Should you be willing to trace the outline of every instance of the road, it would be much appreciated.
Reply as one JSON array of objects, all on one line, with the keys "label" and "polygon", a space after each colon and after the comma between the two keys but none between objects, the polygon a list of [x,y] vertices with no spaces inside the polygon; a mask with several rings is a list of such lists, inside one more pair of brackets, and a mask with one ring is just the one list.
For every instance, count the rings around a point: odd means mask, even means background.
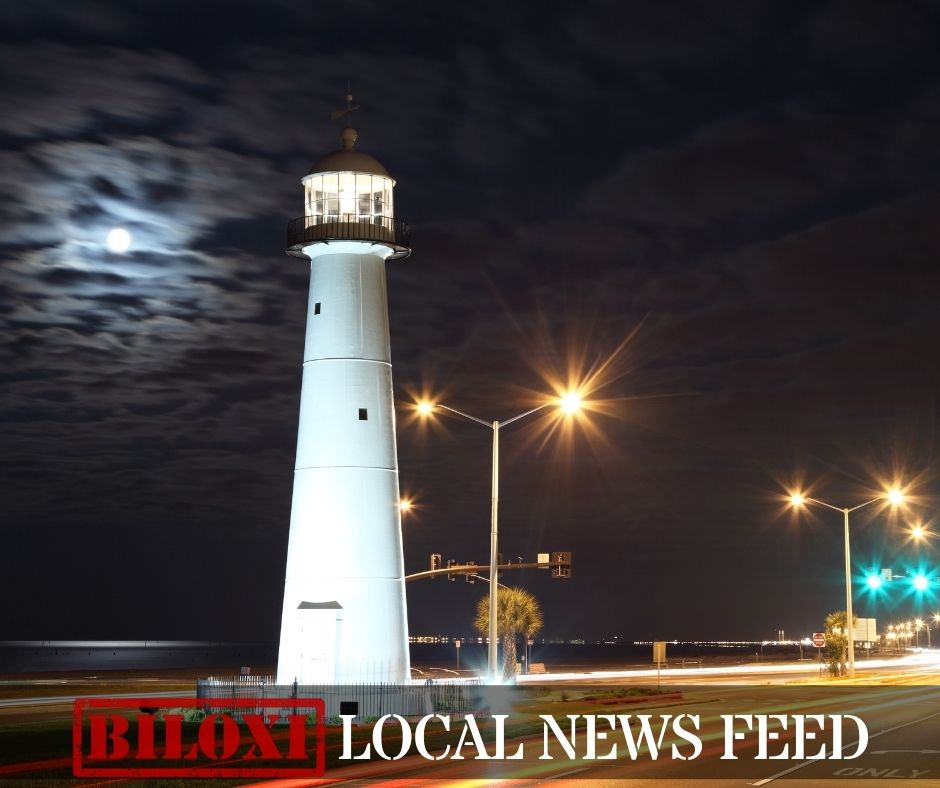
[{"label": "road", "polygon": [[[262,781],[255,785],[270,788],[295,788],[328,784],[406,786],[421,781],[421,786],[463,786],[474,784],[538,785],[562,778],[576,780],[578,785],[647,786],[654,788],[708,781],[708,788],[723,786],[763,786],[785,780],[787,788],[833,780],[832,785],[849,786],[895,783],[899,779],[916,779],[921,786],[940,784],[940,688],[928,691],[916,688],[858,688],[853,694],[852,712],[867,722],[869,738],[864,754],[853,760],[756,760],[759,744],[755,736],[733,744],[733,753],[738,760],[722,760],[726,750],[726,724],[720,715],[771,713],[815,714],[845,712],[844,702],[833,702],[825,688],[807,687],[796,688],[714,687],[694,690],[681,708],[701,715],[702,753],[694,760],[681,761],[668,756],[673,743],[691,755],[690,745],[683,739],[667,733],[655,761],[646,747],[634,758],[621,743],[615,760],[571,759],[560,740],[536,736],[514,741],[507,749],[511,754],[520,743],[524,746],[525,761],[494,764],[452,761],[432,763],[413,757],[394,763],[374,763],[331,772],[331,780],[310,781],[286,780]],[[786,745],[792,755],[795,740],[792,729],[785,731],[772,724],[769,731],[780,734],[767,750],[768,755],[781,754]],[[854,754],[857,739],[847,736],[839,753],[846,756]],[[613,736],[598,748],[598,755],[611,748]],[[643,709],[655,716],[676,708]]]},{"label": "road", "polygon": [[[24,708],[67,705],[70,709],[77,697],[86,697],[87,693],[75,695],[64,695],[21,698],[10,698],[0,699],[0,709],[9,708]],[[108,698],[134,698],[143,696],[156,698],[177,697],[192,697],[194,692],[177,690],[171,691],[152,691],[148,690],[144,692],[120,693],[107,693]]]},{"label": "road", "polygon": [[[576,673],[553,673],[546,675],[519,676],[519,684],[541,684],[547,681],[563,681],[611,684],[624,682],[654,684],[658,681],[665,684],[727,684],[788,682],[802,680],[815,680],[821,676],[818,662],[806,660],[801,662],[782,662],[706,667],[672,667],[658,672],[652,667],[624,670],[589,671]],[[856,675],[859,680],[877,683],[881,678],[921,671],[935,676],[940,684],[940,651],[925,651],[890,659],[867,659],[856,663]]]},{"label": "road", "polygon": [[[510,753],[521,741],[526,758],[519,762],[452,761],[429,762],[411,755],[397,762],[371,762],[328,772],[330,779],[317,781],[277,780],[257,783],[272,788],[341,784],[423,785],[486,785],[508,781],[514,785],[538,785],[551,779],[568,778],[580,784],[649,786],[659,788],[707,779],[709,788],[720,786],[768,785],[785,779],[787,788],[820,784],[820,779],[834,779],[839,786],[893,784],[899,779],[916,779],[921,786],[940,784],[940,655],[930,652],[883,664],[866,664],[855,681],[818,681],[817,668],[782,664],[663,671],[662,684],[682,689],[681,701],[656,700],[644,707],[599,707],[584,714],[650,714],[658,721],[661,714],[697,714],[701,723],[696,732],[704,747],[699,757],[685,761],[666,756],[672,745],[691,747],[671,729],[664,734],[661,755],[654,761],[646,748],[634,757],[612,731],[603,748],[619,742],[615,759],[587,760],[580,749],[573,760],[557,738],[529,737],[506,745]],[[752,734],[733,744],[737,760],[721,759],[726,743],[726,723],[721,715],[772,714],[821,714],[848,713],[860,716],[868,727],[869,741],[862,756],[851,760],[755,760],[759,743]],[[525,684],[543,683],[557,690],[602,686],[648,685],[655,672],[644,671],[527,677]],[[74,697],[89,695],[86,683],[73,695],[60,682],[51,696],[0,699],[1,711],[56,710],[69,715]],[[193,694],[185,690],[159,690],[151,683],[137,692],[122,692],[108,697],[181,697]],[[784,730],[773,720],[768,730],[779,735],[767,751],[772,755],[796,744],[792,727]],[[548,712],[563,722],[566,710],[556,704]],[[851,753],[855,741],[850,735],[844,743],[845,753]],[[49,769],[62,768],[60,760],[49,760]],[[33,767],[30,777],[42,772]]]}]

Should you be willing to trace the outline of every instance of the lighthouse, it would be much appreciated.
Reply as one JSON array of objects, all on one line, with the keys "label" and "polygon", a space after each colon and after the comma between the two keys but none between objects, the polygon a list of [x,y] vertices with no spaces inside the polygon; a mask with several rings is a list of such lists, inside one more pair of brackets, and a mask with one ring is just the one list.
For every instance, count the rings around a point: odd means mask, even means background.
[{"label": "lighthouse", "polygon": [[287,253],[310,262],[310,276],[299,421],[277,673],[277,684],[404,682],[410,677],[402,548],[394,405],[385,274],[386,262],[410,255],[408,227],[394,216],[394,181],[380,161],[356,149],[357,132],[348,125],[341,133],[342,148],[320,159],[303,179],[304,215],[288,224]]}]

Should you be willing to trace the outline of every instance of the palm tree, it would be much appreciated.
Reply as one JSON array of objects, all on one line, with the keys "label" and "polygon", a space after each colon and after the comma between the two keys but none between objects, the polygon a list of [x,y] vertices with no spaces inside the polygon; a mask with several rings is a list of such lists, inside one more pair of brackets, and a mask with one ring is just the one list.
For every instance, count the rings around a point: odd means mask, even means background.
[{"label": "palm tree", "polygon": [[[836,611],[827,615],[825,621],[825,628],[826,642],[825,653],[830,673],[834,676],[846,675],[846,657],[848,642],[848,629],[846,625],[847,615],[845,611]],[[853,627],[857,622],[858,618],[853,613]]]},{"label": "palm tree", "polygon": [[[515,676],[517,639],[520,635],[527,638],[533,637],[543,626],[542,614],[537,600],[532,594],[522,588],[514,587],[510,588],[499,587],[497,599],[497,636],[503,640],[504,678],[511,678]],[[489,595],[479,599],[474,625],[475,629],[485,636],[489,634]]]}]

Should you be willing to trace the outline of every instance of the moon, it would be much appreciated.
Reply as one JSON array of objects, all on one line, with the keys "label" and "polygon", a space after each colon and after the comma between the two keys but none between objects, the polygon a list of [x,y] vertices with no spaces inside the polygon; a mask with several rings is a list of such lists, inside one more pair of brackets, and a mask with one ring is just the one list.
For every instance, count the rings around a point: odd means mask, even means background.
[{"label": "moon", "polygon": [[108,233],[107,240],[107,246],[109,250],[114,253],[122,254],[128,250],[131,244],[132,238],[130,233],[125,228],[114,228]]}]

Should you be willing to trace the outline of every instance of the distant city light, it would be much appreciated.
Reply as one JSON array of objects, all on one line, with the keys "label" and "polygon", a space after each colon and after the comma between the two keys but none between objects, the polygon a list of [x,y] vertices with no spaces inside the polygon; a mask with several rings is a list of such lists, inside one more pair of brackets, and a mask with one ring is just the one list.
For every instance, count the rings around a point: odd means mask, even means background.
[{"label": "distant city light", "polygon": [[897,506],[904,502],[905,496],[902,490],[898,487],[894,487],[888,491],[886,496],[888,500],[892,505]]},{"label": "distant city light", "polygon": [[918,540],[925,538],[926,534],[926,530],[923,525],[918,524],[911,527],[911,535],[913,539]]},{"label": "distant city light", "polygon": [[112,253],[122,254],[129,249],[132,241],[132,236],[125,228],[114,228],[108,233],[107,240],[107,247]]}]

